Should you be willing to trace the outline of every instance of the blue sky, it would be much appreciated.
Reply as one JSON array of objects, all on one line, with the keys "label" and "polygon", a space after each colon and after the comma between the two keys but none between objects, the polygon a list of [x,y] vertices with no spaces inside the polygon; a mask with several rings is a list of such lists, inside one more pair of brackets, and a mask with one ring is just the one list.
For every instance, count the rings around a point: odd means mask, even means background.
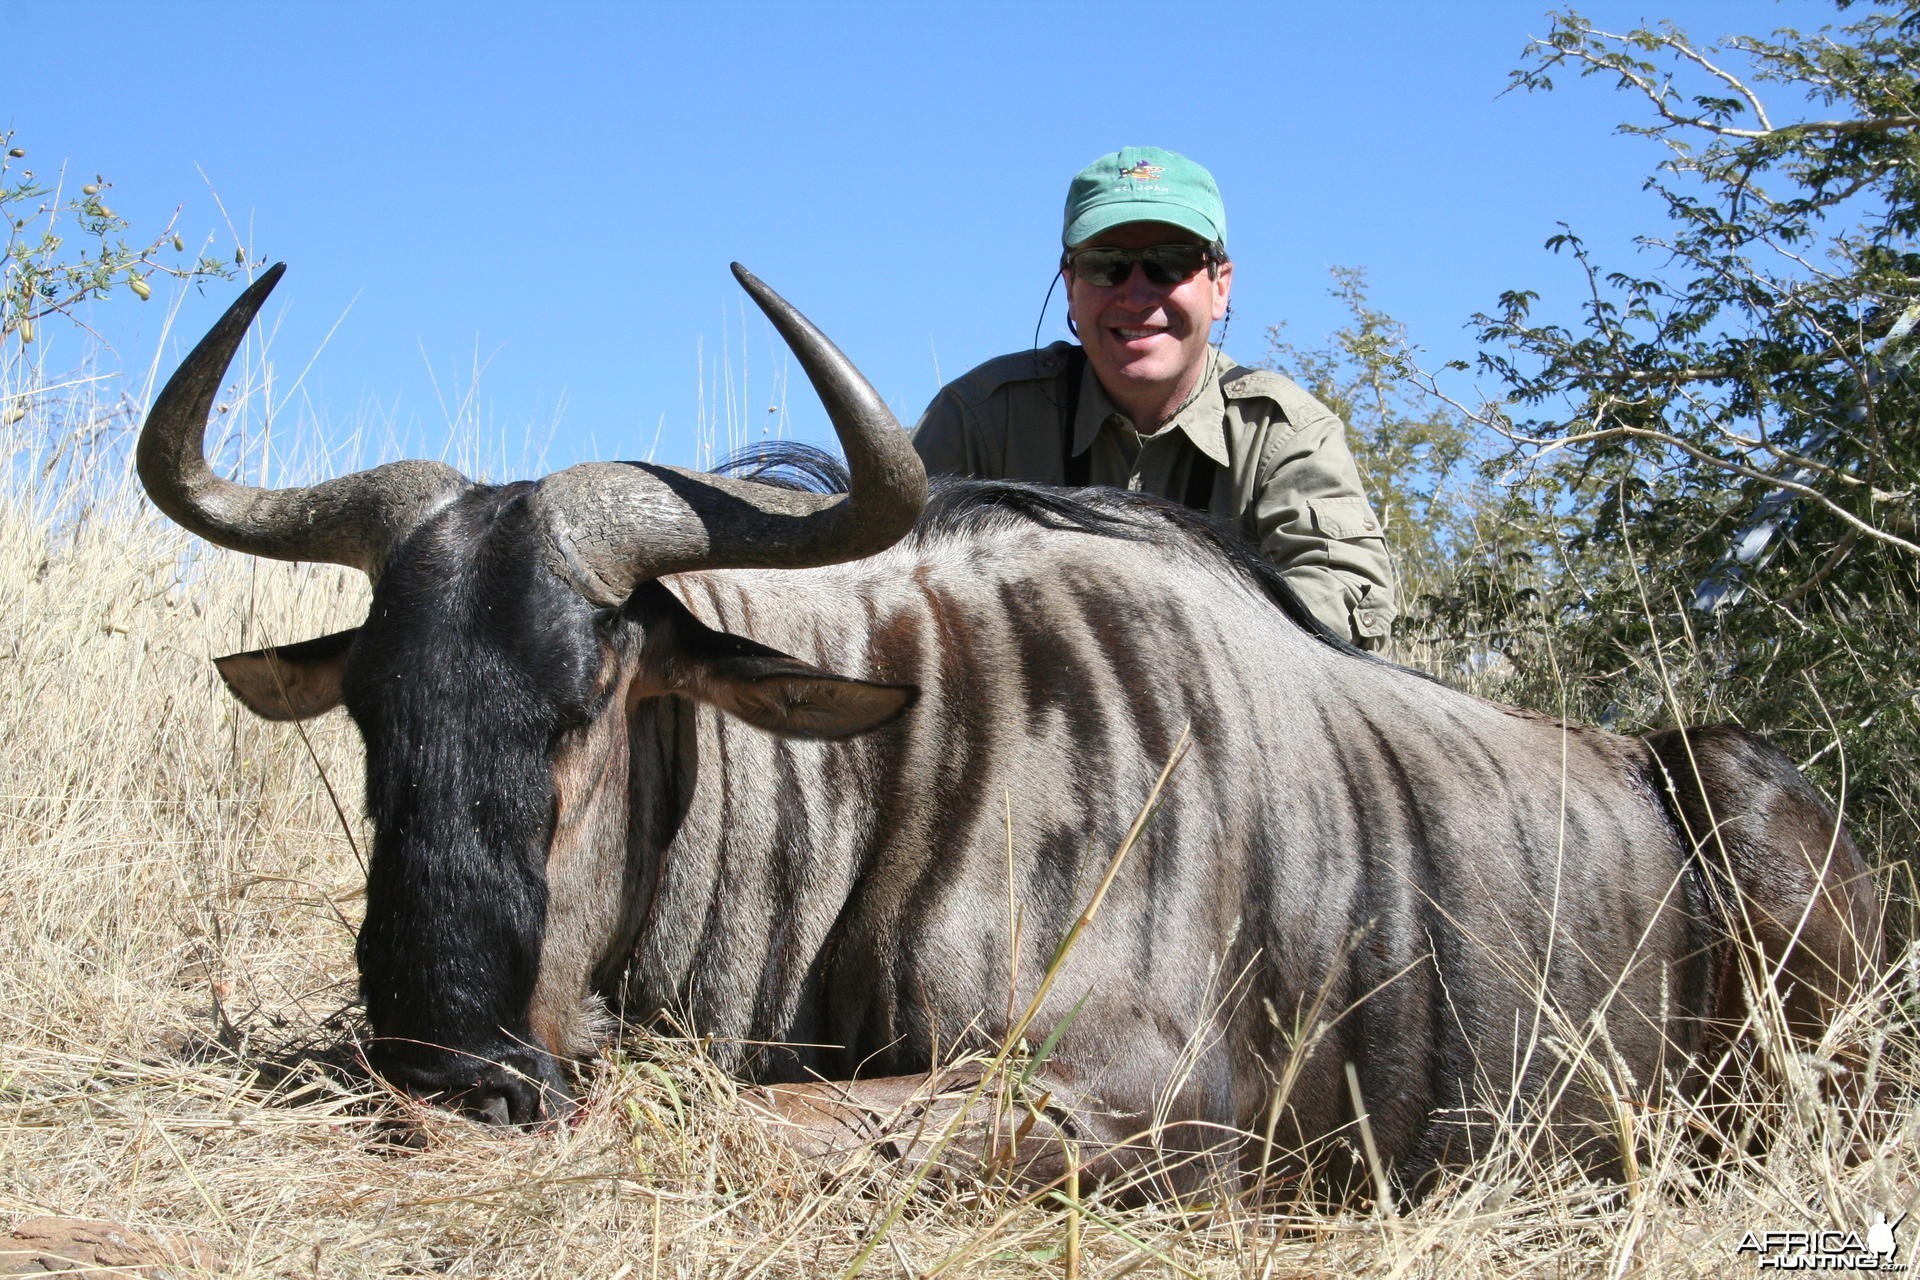
[{"label": "blue sky", "polygon": [[[268,312],[281,385],[303,376],[283,415],[294,428],[437,455],[477,427],[482,455],[553,467],[594,456],[697,463],[700,429],[754,439],[777,422],[783,359],[767,326],[746,314],[726,263],[741,260],[810,314],[855,359],[909,425],[944,378],[1030,341],[1055,260],[1065,182],[1085,162],[1120,145],[1155,144],[1186,152],[1215,171],[1227,203],[1237,274],[1229,350],[1257,362],[1272,322],[1306,344],[1338,322],[1326,269],[1365,266],[1375,297],[1437,358],[1471,354],[1466,320],[1509,287],[1534,287],[1574,304],[1573,280],[1539,246],[1565,220],[1605,250],[1660,221],[1640,182],[1658,158],[1651,144],[1613,136],[1632,104],[1597,81],[1565,81],[1553,95],[1500,94],[1529,37],[1549,27],[1540,3],[880,5],[327,4],[76,5],[0,0],[12,79],[0,116],[44,174],[66,160],[74,185],[103,173],[136,232],[163,224],[177,203],[189,242],[204,235],[290,265]],[[1592,0],[1582,12],[1611,29],[1668,17],[1699,37],[1830,22],[1833,9],[1801,0]],[[159,345],[166,290],[143,307],[125,298],[90,318],[126,366],[146,368]],[[218,281],[187,300],[160,359],[168,367],[237,290]],[[823,418],[795,379],[786,431],[819,440]],[[74,352],[78,339],[49,332],[51,359]],[[1041,339],[1065,336],[1057,296]]]}]

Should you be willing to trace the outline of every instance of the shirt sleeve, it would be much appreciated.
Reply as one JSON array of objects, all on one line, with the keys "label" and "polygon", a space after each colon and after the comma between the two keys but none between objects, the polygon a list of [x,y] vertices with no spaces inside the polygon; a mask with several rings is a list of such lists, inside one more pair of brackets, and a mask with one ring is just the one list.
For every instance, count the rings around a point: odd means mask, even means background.
[{"label": "shirt sleeve", "polygon": [[937,394],[922,415],[912,433],[912,443],[929,475],[977,477],[982,475],[975,453],[964,402],[951,383]]},{"label": "shirt sleeve", "polygon": [[1270,446],[1253,499],[1252,522],[1262,552],[1283,574],[1317,618],[1364,649],[1384,648],[1396,613],[1394,578],[1382,527],[1366,499],[1341,419],[1323,408]]}]

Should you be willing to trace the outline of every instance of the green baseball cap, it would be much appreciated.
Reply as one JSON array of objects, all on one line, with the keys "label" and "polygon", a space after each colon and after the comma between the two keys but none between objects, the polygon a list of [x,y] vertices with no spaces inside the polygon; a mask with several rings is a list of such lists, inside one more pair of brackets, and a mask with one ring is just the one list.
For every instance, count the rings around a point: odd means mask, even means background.
[{"label": "green baseball cap", "polygon": [[1205,168],[1177,153],[1154,147],[1128,147],[1099,158],[1074,177],[1067,196],[1063,230],[1063,246],[1076,246],[1114,227],[1134,222],[1160,222],[1179,226],[1210,242],[1226,240],[1225,212],[1215,180]]}]

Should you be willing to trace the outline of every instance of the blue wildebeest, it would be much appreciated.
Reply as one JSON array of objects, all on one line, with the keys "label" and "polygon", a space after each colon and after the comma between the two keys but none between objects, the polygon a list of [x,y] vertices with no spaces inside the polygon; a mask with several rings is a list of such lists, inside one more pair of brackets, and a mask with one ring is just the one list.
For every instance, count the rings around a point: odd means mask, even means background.
[{"label": "blue wildebeest", "polygon": [[608,1011],[635,1022],[664,1011],[708,1036],[723,1064],[767,1082],[860,1082],[774,1091],[773,1109],[831,1133],[951,1052],[997,1038],[1091,892],[1186,725],[1193,748],[1035,1024],[1071,1023],[1043,1067],[1048,1121],[1100,1172],[1133,1168],[1150,1123],[1161,1147],[1234,1160],[1237,1136],[1277,1127],[1277,1145],[1339,1168],[1361,1104],[1381,1158],[1409,1186],[1471,1142],[1479,1116],[1544,1113],[1576,1130],[1606,1118],[1618,1092],[1686,1082],[1769,977],[1804,1036],[1873,974],[1882,948],[1877,898],[1839,820],[1777,751],[1727,727],[1622,737],[1483,702],[1351,649],[1316,627],[1259,557],[1190,512],[1117,493],[964,482],[928,487],[905,434],[851,364],[786,303],[740,272],[816,385],[849,459],[844,495],[631,463],[576,465],[535,482],[476,484],[437,462],[399,462],[301,489],[252,489],[214,476],[202,452],[211,400],[280,267],[245,291],[156,400],[138,446],[139,475],[163,511],[205,539],[252,554],[354,565],[375,583],[368,619],[352,632],[219,660],[233,692],[267,718],[305,717],[344,704],[363,737],[373,842],[358,959],[375,1067],[395,1084],[499,1122],[529,1123],[566,1105],[566,1061],[588,1050]]}]

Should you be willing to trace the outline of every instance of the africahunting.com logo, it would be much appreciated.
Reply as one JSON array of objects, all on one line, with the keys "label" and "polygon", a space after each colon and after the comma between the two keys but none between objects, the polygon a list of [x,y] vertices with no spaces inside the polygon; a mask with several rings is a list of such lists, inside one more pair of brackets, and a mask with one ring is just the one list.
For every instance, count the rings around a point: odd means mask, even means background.
[{"label": "africahunting.com logo", "polygon": [[1882,1211],[1863,1234],[1847,1230],[1747,1231],[1736,1248],[1737,1253],[1753,1260],[1761,1271],[1864,1271],[1905,1272],[1910,1268],[1908,1262],[1895,1260],[1900,1247],[1894,1233],[1906,1217],[1905,1213],[1890,1222]]}]

